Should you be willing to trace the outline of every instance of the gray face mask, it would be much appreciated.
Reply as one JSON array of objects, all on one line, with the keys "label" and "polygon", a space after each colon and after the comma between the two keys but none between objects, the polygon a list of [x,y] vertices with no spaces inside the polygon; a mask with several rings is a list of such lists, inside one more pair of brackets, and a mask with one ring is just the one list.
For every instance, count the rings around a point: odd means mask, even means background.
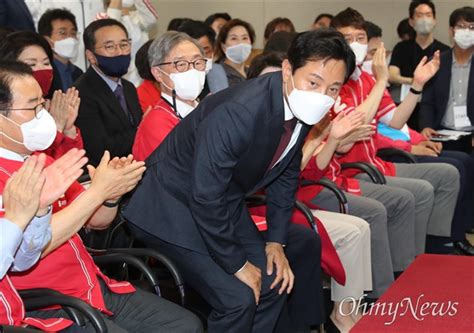
[{"label": "gray face mask", "polygon": [[417,33],[422,34],[429,34],[433,31],[435,24],[434,19],[432,18],[421,18],[415,20],[415,24],[414,29]]}]

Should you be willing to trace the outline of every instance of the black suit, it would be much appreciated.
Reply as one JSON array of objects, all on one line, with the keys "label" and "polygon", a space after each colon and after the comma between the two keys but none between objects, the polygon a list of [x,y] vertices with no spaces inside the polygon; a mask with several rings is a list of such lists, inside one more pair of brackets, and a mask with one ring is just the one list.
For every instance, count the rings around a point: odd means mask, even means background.
[{"label": "black suit", "polygon": [[[276,242],[292,246],[289,241],[289,223],[293,210],[302,154],[301,146],[308,131],[308,126],[303,125],[297,142],[281,162],[267,172],[283,131],[284,111],[281,73],[270,74],[209,96],[175,128],[146,161],[148,169],[141,183],[133,195],[124,213],[139,239],[158,247],[173,258],[182,269],[188,282],[205,296],[215,310],[209,318],[210,331],[222,332],[271,331],[280,312],[283,298],[268,288],[274,278],[266,275],[265,242]],[[268,229],[264,239],[253,223],[244,202],[246,196],[266,187]],[[262,299],[255,313],[255,303],[250,289],[232,275],[248,260],[262,269]],[[315,273],[313,265],[319,266],[319,238],[308,230],[301,231],[316,244],[315,255],[307,268],[315,277],[314,285],[319,283],[319,270]],[[313,316],[318,319],[318,313],[314,311]]]},{"label": "black suit", "polygon": [[[427,84],[424,89],[420,109],[420,123],[422,129],[428,127],[435,129],[439,129],[442,128],[441,122],[446,112],[450,96],[450,91],[453,56],[452,49],[449,49],[441,54],[440,61],[440,67],[437,73]],[[467,114],[472,124],[474,124],[474,55],[471,59],[471,65],[470,69],[467,93]]]},{"label": "black suit", "polygon": [[13,29],[14,30],[29,30],[34,32],[36,31],[33,19],[29,10],[27,6],[23,0],[0,0],[0,27]]},{"label": "black suit", "polygon": [[131,153],[133,143],[137,127],[142,117],[142,113],[136,90],[133,84],[121,78],[121,80],[128,109],[134,122],[130,121],[126,114],[122,109],[119,101],[105,81],[101,78],[93,68],[89,67],[87,71],[73,84],[78,89],[81,102],[78,116],[76,122],[76,126],[80,128],[86,151],[86,155],[93,166],[98,164],[105,150],[109,150],[112,157],[117,156],[125,156]]}]

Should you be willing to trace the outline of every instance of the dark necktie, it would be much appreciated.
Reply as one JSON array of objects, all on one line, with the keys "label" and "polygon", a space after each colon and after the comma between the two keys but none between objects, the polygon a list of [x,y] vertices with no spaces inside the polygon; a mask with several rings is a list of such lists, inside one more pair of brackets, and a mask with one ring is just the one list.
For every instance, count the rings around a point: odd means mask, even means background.
[{"label": "dark necktie", "polygon": [[133,122],[133,118],[128,109],[123,90],[123,88],[119,83],[116,88],[114,92],[114,94],[118,100],[125,115],[131,124],[133,125],[134,121]]},{"label": "dark necktie", "polygon": [[277,148],[272,160],[272,161],[267,171],[269,171],[279,159],[285,150],[289,143],[297,122],[297,120],[295,117],[290,120],[284,122],[284,130]]}]

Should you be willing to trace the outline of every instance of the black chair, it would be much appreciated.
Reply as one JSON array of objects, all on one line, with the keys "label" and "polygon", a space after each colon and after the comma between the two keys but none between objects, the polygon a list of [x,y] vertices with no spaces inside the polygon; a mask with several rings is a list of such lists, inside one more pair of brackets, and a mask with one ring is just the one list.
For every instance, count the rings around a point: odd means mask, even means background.
[{"label": "black chair", "polygon": [[83,301],[74,297],[68,296],[54,290],[43,288],[37,288],[39,289],[20,290],[19,294],[23,301],[26,311],[32,311],[41,309],[55,305],[61,305],[64,310],[68,315],[68,317],[78,325],[83,327],[85,324],[85,318],[87,318],[95,329],[96,333],[107,333],[107,328],[105,323],[99,312]]},{"label": "black chair", "polygon": [[5,333],[39,333],[44,332],[39,330],[30,328],[19,327],[4,325],[0,325],[0,332]]},{"label": "black chair", "polygon": [[371,164],[363,162],[353,162],[351,163],[345,163],[341,165],[342,170],[349,169],[357,169],[362,171],[368,175],[373,183],[375,184],[379,184],[384,185],[387,183],[385,177],[376,167]]},{"label": "black chair", "polygon": [[335,183],[330,180],[326,178],[322,178],[316,181],[308,180],[302,180],[300,187],[306,187],[315,185],[319,185],[324,187],[331,191],[335,196],[339,203],[339,212],[343,214],[348,214],[349,208],[347,198],[345,194]]},{"label": "black chair", "polygon": [[396,161],[401,161],[401,163],[407,163],[412,164],[417,163],[416,157],[412,154],[403,150],[395,148],[382,148],[384,149],[379,149],[377,152],[377,156],[385,160],[392,161],[396,158]]}]

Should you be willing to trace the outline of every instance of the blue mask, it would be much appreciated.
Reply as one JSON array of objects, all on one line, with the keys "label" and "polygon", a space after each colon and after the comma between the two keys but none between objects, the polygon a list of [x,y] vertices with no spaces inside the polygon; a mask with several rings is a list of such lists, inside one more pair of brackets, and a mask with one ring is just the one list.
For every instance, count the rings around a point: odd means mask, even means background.
[{"label": "blue mask", "polygon": [[122,55],[110,57],[103,56],[96,54],[94,54],[97,60],[97,65],[104,74],[111,77],[121,77],[127,73],[130,64],[131,58],[130,54],[126,55]]}]

